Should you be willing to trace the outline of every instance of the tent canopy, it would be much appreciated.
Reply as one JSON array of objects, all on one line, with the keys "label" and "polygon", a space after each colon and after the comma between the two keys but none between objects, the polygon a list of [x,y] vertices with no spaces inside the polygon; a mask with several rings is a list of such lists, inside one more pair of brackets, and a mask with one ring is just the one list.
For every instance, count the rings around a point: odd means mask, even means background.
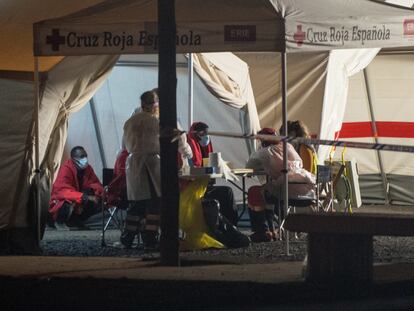
[{"label": "tent canopy", "polygon": [[[413,46],[414,28],[413,11],[410,9],[368,0],[349,0],[345,1],[331,0],[249,0],[230,0],[226,1],[214,0],[176,0],[177,52],[264,51],[300,52],[348,48]],[[61,18],[47,20],[34,24],[34,51],[36,56],[157,53],[158,47],[157,22],[157,0],[124,0],[122,1],[108,1],[66,16]]]}]

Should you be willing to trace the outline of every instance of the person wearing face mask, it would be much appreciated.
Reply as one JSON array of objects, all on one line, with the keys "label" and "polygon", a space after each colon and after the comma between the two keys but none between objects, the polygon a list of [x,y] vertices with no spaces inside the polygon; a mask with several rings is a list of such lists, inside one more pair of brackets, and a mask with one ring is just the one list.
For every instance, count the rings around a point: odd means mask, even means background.
[{"label": "person wearing face mask", "polygon": [[161,187],[160,176],[160,157],[158,107],[158,96],[153,90],[145,92],[141,95],[141,110],[131,116],[124,124],[124,135],[123,137],[126,149],[129,154],[126,164],[127,195],[130,202],[127,212],[126,223],[125,227],[120,239],[122,244],[127,248],[131,247],[136,235],[141,234],[145,248],[150,249],[156,248],[158,244],[158,236],[160,216]]},{"label": "person wearing face mask", "polygon": [[53,185],[52,190],[49,211],[52,219],[59,225],[65,224],[69,227],[88,228],[84,225],[84,221],[92,215],[98,213],[100,208],[100,202],[103,191],[102,185],[95,173],[93,169],[88,163],[87,154],[84,148],[80,146],[76,146],[70,152],[71,158],[64,162],[59,171],[56,179]]},{"label": "person wearing face mask", "polygon": [[[192,150],[193,156],[191,161],[193,166],[198,167],[203,167],[203,158],[208,158],[210,153],[213,152],[213,146],[208,132],[209,128],[208,125],[202,122],[196,122],[191,125],[189,133],[187,136],[187,141]],[[220,212],[232,225],[237,225],[238,216],[233,192],[231,188],[226,186],[215,186],[210,183],[205,194],[204,199],[213,200],[217,200],[220,206]]]}]

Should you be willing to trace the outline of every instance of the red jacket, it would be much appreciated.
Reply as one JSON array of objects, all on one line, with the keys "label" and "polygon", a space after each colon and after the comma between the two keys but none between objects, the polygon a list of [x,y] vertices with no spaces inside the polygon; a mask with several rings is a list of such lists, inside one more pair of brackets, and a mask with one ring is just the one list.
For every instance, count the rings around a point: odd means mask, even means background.
[{"label": "red jacket", "polygon": [[103,188],[101,183],[89,164],[85,169],[82,188],[79,185],[77,175],[77,169],[71,158],[61,165],[57,178],[53,185],[52,190],[49,211],[55,219],[58,211],[64,202],[73,202],[80,204],[82,200],[83,190],[92,189],[95,195],[101,197],[103,192]]},{"label": "red jacket", "polygon": [[127,150],[122,150],[118,156],[114,165],[114,174],[112,180],[108,186],[107,199],[107,203],[110,205],[115,205],[120,199],[121,194],[126,188],[126,160],[129,154]]},{"label": "red jacket", "polygon": [[202,163],[203,156],[203,152],[206,156],[207,155],[212,152],[213,152],[213,149],[211,141],[210,142],[207,146],[203,147],[199,144],[196,137],[195,138],[194,128],[198,122],[194,122],[196,123],[193,123],[187,136],[187,141],[191,148],[193,153],[193,159],[192,157],[193,164],[195,167],[199,167],[203,166],[203,161]]}]

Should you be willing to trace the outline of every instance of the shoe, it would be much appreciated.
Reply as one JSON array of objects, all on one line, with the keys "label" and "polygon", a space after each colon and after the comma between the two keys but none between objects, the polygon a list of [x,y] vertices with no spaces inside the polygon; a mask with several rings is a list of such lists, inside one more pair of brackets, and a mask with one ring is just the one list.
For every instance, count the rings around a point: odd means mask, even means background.
[{"label": "shoe", "polygon": [[56,222],[63,223],[70,219],[71,216],[73,211],[73,207],[72,204],[68,204],[66,203],[61,206],[57,213]]},{"label": "shoe", "polygon": [[250,240],[254,243],[266,242],[270,242],[273,240],[273,236],[271,232],[269,231],[256,231],[258,232],[254,232],[251,236],[250,234]]},{"label": "shoe", "polygon": [[56,230],[59,231],[69,231],[69,227],[64,223],[62,223],[56,222],[55,225]]},{"label": "shoe", "polygon": [[134,240],[135,236],[135,232],[130,231],[126,230],[123,231],[120,238],[120,241],[125,248],[130,249]]}]

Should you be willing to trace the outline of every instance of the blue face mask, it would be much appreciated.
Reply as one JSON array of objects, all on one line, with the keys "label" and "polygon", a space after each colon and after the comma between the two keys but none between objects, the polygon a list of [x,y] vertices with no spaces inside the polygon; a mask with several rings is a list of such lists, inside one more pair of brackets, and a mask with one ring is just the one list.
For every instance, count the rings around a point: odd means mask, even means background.
[{"label": "blue face mask", "polygon": [[200,139],[199,144],[204,147],[208,146],[210,142],[210,136],[208,135],[203,135],[205,136],[201,136]]},{"label": "blue face mask", "polygon": [[88,166],[88,161],[87,157],[84,157],[80,159],[75,159],[75,161],[78,167],[83,170],[84,169]]}]

